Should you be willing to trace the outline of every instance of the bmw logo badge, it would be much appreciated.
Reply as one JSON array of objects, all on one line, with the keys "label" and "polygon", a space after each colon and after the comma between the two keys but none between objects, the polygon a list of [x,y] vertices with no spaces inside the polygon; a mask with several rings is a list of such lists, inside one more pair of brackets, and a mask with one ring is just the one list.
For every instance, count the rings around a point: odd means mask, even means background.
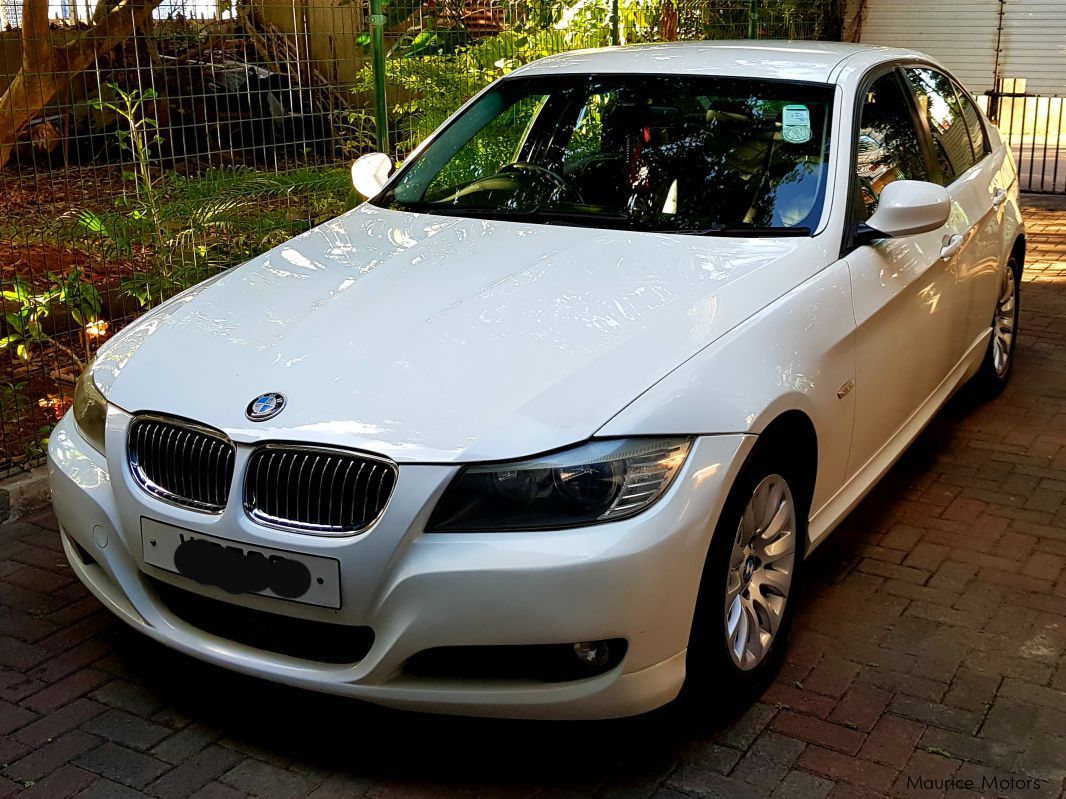
[{"label": "bmw logo badge", "polygon": [[249,420],[256,421],[265,421],[278,415],[284,408],[286,404],[285,396],[277,392],[270,392],[259,395],[251,401],[246,410],[246,415]]}]

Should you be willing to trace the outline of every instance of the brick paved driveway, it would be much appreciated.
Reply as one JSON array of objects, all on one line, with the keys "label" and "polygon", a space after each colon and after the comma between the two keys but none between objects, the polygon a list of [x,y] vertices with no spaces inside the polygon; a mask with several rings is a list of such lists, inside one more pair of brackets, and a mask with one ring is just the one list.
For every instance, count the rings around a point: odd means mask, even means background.
[{"label": "brick paved driveway", "polygon": [[884,482],[814,558],[788,662],[775,686],[742,717],[696,733],[664,717],[592,724],[494,722],[401,714],[261,683],[197,663],[153,644],[113,620],[75,581],[63,561],[50,512],[0,529],[0,797],[131,797],[508,797],[778,797],[943,796],[941,785],[914,786],[907,778],[973,780],[976,791],[947,790],[949,796],[1061,797],[1066,773],[1066,305],[1066,214],[1034,211],[1017,371],[1006,395],[983,407],[960,398],[945,410]]}]

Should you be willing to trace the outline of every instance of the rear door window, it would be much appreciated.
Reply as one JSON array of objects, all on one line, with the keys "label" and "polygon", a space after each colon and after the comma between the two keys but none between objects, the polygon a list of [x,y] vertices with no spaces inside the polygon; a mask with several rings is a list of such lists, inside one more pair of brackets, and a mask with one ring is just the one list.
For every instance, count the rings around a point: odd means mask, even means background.
[{"label": "rear door window", "polygon": [[948,185],[972,166],[977,160],[971,141],[970,133],[951,80],[945,75],[932,68],[905,68],[905,73],[916,98],[920,111],[927,120],[942,178],[942,185]]}]

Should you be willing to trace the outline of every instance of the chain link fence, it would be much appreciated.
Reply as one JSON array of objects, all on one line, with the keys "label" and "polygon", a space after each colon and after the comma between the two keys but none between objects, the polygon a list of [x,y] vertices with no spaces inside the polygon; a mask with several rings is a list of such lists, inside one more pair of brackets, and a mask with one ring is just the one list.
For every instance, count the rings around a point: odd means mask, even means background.
[{"label": "chain link fence", "polygon": [[359,154],[378,147],[401,159],[470,95],[506,71],[546,55],[576,48],[670,40],[746,38],[840,38],[844,0],[767,0],[736,2],[708,0],[437,0],[392,2],[348,0],[131,0],[0,0],[0,306],[0,474],[41,463],[51,427],[70,405],[76,379],[97,348],[127,322],[170,296],[350,208],[358,201],[351,191],[348,166]]}]

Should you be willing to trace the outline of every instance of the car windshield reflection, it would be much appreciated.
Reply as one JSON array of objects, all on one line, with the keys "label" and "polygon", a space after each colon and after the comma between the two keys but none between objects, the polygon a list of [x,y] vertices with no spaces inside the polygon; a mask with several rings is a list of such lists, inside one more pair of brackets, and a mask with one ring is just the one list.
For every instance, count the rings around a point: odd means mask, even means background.
[{"label": "car windshield reflection", "polygon": [[501,81],[458,117],[405,167],[400,177],[374,203],[397,210],[670,233],[806,235],[817,226],[823,204],[830,146],[831,91],[828,86],[742,78],[610,75],[600,76],[515,78]]}]

